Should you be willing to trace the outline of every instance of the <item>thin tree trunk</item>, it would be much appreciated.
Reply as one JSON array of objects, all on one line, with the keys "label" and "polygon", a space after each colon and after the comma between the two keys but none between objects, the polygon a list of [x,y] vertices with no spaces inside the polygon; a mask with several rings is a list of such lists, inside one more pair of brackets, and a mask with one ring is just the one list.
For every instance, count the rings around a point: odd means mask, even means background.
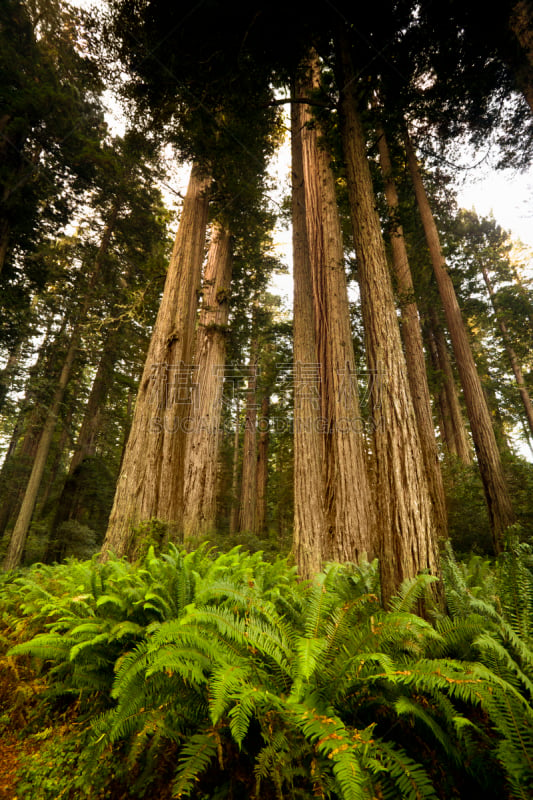
[{"label": "thin tree trunk", "polygon": [[267,390],[262,399],[259,423],[258,450],[257,457],[256,480],[256,513],[255,530],[258,535],[264,534],[267,529],[267,497],[268,475],[269,430],[270,416],[270,395]]},{"label": "thin tree trunk", "polygon": [[134,555],[136,547],[134,528],[139,522],[157,518],[168,524],[170,537],[176,537],[180,526],[183,497],[185,422],[190,412],[190,370],[195,318],[192,313],[200,283],[207,222],[209,181],[195,164],[192,169],[162,298],[139,387],[133,420],[116,489],[114,502],[102,551],[103,560],[112,551],[119,555]]},{"label": "thin tree trunk", "polygon": [[326,540],[326,523],[324,511],[324,486],[322,476],[322,443],[319,423],[320,415],[319,367],[316,344],[312,278],[307,237],[305,195],[301,137],[305,122],[303,105],[293,103],[291,123],[292,179],[292,234],[294,297],[293,321],[294,395],[294,518],[293,551],[300,574],[307,578],[320,570],[322,542]]},{"label": "thin tree trunk", "polygon": [[418,205],[445,314],[463,390],[473,438],[486,497],[492,529],[494,550],[497,554],[502,551],[505,530],[514,521],[513,513],[490,415],[469,343],[468,337],[452,282],[448,274],[441,248],[439,236],[422,180],[416,156],[410,138],[406,134],[406,147],[409,165]]},{"label": "thin tree trunk", "polygon": [[504,320],[498,311],[493,288],[487,268],[483,265],[482,272],[501,333],[504,344],[516,381],[525,411],[527,420],[531,435],[533,436],[533,407],[523,376],[522,370],[515,351],[512,345],[510,335]]},{"label": "thin tree trunk", "polygon": [[197,335],[195,370],[195,382],[196,386],[187,445],[183,525],[184,541],[194,541],[215,531],[218,465],[221,435],[220,421],[222,408],[223,376],[226,354],[226,339],[229,310],[229,294],[231,281],[232,263],[230,234],[222,225],[214,225],[204,278],[203,304],[200,314]]},{"label": "thin tree trunk", "polygon": [[114,330],[108,332],[86,407],[84,417],[78,435],[74,451],[69,466],[69,477],[73,474],[81,462],[86,458],[94,455],[96,451],[96,440],[99,429],[102,411],[105,404],[112,380],[114,367],[118,356],[118,331]]},{"label": "thin tree trunk", "polygon": [[433,307],[428,313],[428,329],[430,337],[430,342],[434,343],[437,367],[442,377],[442,384],[445,395],[445,401],[450,417],[453,438],[455,446],[454,452],[463,463],[467,465],[472,464],[473,458],[469,437],[459,399],[458,390],[446,339],[436,311]]},{"label": "thin tree trunk", "polygon": [[[324,455],[325,511],[327,536],[322,545],[322,558],[341,562],[360,559],[363,554],[373,555],[375,542],[375,517],[367,471],[364,434],[359,405],[345,271],[343,243],[330,155],[323,147],[319,147],[317,128],[306,125],[302,132],[302,145],[308,242],[312,274],[318,360],[321,372],[320,377],[324,439]],[[315,53],[309,60],[307,67],[310,73],[302,90],[311,91],[320,84],[318,59]],[[310,123],[312,119],[309,107],[304,106],[304,123]]]},{"label": "thin tree trunk", "polygon": [[440,572],[437,533],[416,420],[410,391],[391,282],[366,152],[364,134],[357,107],[356,95],[357,87],[346,36],[340,33],[341,102],[343,117],[343,144],[352,224],[359,269],[359,280],[368,365],[370,373],[380,383],[372,388],[373,407],[380,417],[374,426],[374,445],[377,468],[378,528],[380,535],[379,547],[382,599],[386,605],[404,580],[412,578],[425,569],[437,576]]},{"label": "thin tree trunk", "polygon": [[441,439],[448,454],[457,457],[458,455],[452,419],[452,415],[447,396],[445,384],[445,377],[440,368],[437,349],[432,331],[426,323],[425,328],[425,335],[426,343],[432,367],[435,373],[435,377],[437,385],[436,392],[439,409],[439,424]]},{"label": "thin tree trunk", "polygon": [[231,501],[230,526],[229,525],[230,534],[236,533],[238,529],[239,511],[238,489],[239,475],[240,427],[240,403],[238,394],[236,400],[235,425],[233,451]]},{"label": "thin tree trunk", "polygon": [[[31,416],[19,449],[17,446],[21,433],[19,432],[15,439],[15,433],[10,445],[13,449],[4,462],[1,473],[2,483],[2,492],[0,510],[0,537],[3,537],[5,532],[14,516],[18,516],[20,505],[24,495],[24,488],[31,472],[31,466],[34,460],[37,449],[42,422],[38,409],[34,409]],[[24,412],[21,412],[20,427],[24,422]]]},{"label": "thin tree trunk", "polygon": [[250,350],[250,357],[248,366],[249,372],[246,397],[245,422],[243,449],[242,473],[238,530],[250,532],[255,531],[256,507],[256,471],[257,449],[257,371],[258,349],[257,335],[253,332]]},{"label": "thin tree trunk", "polygon": [[61,426],[61,431],[57,444],[52,444],[52,457],[50,466],[48,479],[38,498],[38,514],[42,512],[45,508],[57,478],[57,475],[60,470],[62,460],[68,445],[71,445],[70,434],[70,428],[72,424],[73,412],[71,405]]},{"label": "thin tree trunk", "polygon": [[61,404],[71,373],[72,368],[79,344],[77,336],[73,335],[70,342],[55,392],[48,410],[46,418],[37,449],[32,469],[18,516],[11,537],[3,567],[4,571],[16,568],[20,563],[43,475],[55,430]]},{"label": "thin tree trunk", "polygon": [[414,295],[414,288],[402,226],[398,221],[399,203],[385,131],[380,126],[377,131],[380,162],[384,181],[386,198],[393,227],[390,232],[394,271],[398,288],[400,303],[403,339],[405,347],[405,357],[412,401],[417,421],[428,484],[433,506],[437,534],[440,539],[447,538],[447,513],[444,489],[437,448],[420,322]]}]

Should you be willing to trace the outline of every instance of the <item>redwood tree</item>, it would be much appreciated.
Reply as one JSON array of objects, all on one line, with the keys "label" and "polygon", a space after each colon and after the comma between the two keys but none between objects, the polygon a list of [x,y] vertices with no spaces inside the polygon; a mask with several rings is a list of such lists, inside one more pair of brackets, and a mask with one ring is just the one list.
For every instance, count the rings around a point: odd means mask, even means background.
[{"label": "redwood tree", "polygon": [[487,502],[493,535],[494,550],[497,554],[502,550],[505,530],[514,520],[513,512],[490,414],[476,367],[452,281],[448,273],[440,242],[440,238],[423,182],[415,151],[409,136],[406,134],[406,148],[411,176],[424,229],[435,276],[446,318],[462,386],[475,448]]},{"label": "redwood tree", "polygon": [[184,502],[183,529],[185,541],[197,539],[215,531],[218,463],[220,445],[223,378],[226,354],[226,342],[229,311],[229,299],[232,267],[231,238],[228,229],[217,223],[213,228],[203,283],[202,303],[196,337],[195,356],[194,392],[190,418],[190,432],[187,439]]},{"label": "redwood tree", "polygon": [[[358,559],[364,554],[372,555],[375,550],[375,517],[366,463],[366,447],[359,403],[348,301],[342,235],[330,155],[324,142],[319,142],[320,125],[314,125],[310,109],[304,105],[302,144],[308,246],[312,278],[318,363],[320,371],[321,409],[323,432],[324,507],[326,518],[326,536],[322,542],[322,558],[342,561]],[[320,84],[320,68],[317,54],[312,52],[306,64],[301,86],[304,96],[309,96]]]},{"label": "redwood tree", "polygon": [[181,520],[183,496],[185,431],[184,420],[188,417],[190,396],[190,375],[197,293],[199,289],[207,224],[209,180],[196,164],[192,169],[168,271],[161,303],[153,331],[144,370],[138,392],[131,429],[123,459],[107,533],[102,550],[102,558],[112,551],[119,555],[133,555],[136,547],[134,528],[137,523],[156,518],[168,524],[172,535],[176,535]]},{"label": "redwood tree", "polygon": [[319,366],[315,334],[315,313],[313,299],[313,287],[307,237],[306,204],[302,152],[302,133],[307,120],[302,104],[293,104],[291,111],[292,196],[292,238],[294,295],[293,318],[294,406],[294,515],[293,550],[301,574],[306,577],[319,571],[321,565],[322,543],[326,535],[322,470],[322,438],[319,425],[321,405],[320,401]]},{"label": "redwood tree", "polygon": [[439,574],[439,559],[437,533],[418,430],[411,397],[395,304],[365,146],[365,136],[359,112],[357,94],[358,86],[353,70],[348,39],[340,32],[338,42],[338,83],[341,89],[343,149],[358,270],[368,366],[371,374],[380,377],[380,385],[373,388],[374,407],[380,411],[374,427],[374,449],[376,461],[380,569],[383,601],[387,602],[403,581],[426,569],[435,574]]}]

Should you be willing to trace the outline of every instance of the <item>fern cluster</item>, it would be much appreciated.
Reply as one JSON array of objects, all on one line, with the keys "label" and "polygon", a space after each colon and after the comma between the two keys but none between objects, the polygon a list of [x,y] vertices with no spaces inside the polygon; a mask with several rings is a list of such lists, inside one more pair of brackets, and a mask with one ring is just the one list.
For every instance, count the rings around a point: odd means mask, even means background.
[{"label": "fern cluster", "polygon": [[[11,657],[33,657],[48,670],[49,693],[83,700],[91,736],[81,765],[87,786],[102,760],[123,762],[122,777],[135,797],[151,796],[164,780],[172,797],[203,800],[227,797],[361,799],[378,797],[393,800],[458,797],[527,798],[533,793],[533,654],[530,641],[531,607],[525,590],[531,577],[525,550],[508,551],[497,577],[480,562],[463,569],[449,554],[445,566],[449,616],[436,616],[433,624],[412,613],[434,579],[426,574],[405,585],[389,611],[382,610],[376,591],[375,566],[330,565],[311,581],[302,583],[284,558],[271,563],[237,549],[219,555],[204,547],[189,554],[174,547],[157,559],[151,550],[136,568],[122,561],[70,563],[64,567],[37,567],[4,583],[0,590],[4,614],[26,639],[11,649]],[[480,575],[485,587],[500,591],[483,598],[475,585]],[[521,580],[520,599],[511,586]],[[31,622],[15,621],[17,613]]]}]

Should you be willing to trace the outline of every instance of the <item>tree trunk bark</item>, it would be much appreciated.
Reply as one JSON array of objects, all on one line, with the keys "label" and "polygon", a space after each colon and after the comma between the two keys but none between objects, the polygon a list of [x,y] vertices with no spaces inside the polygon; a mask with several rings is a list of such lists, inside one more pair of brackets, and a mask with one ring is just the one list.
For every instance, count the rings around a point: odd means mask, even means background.
[{"label": "tree trunk bark", "polygon": [[232,475],[231,503],[230,522],[229,528],[230,534],[234,534],[238,531],[239,511],[239,501],[238,497],[239,479],[239,463],[240,441],[240,403],[238,394],[236,400],[235,423],[233,450]]},{"label": "tree trunk bark", "polygon": [[498,324],[515,378],[524,407],[527,420],[531,435],[533,437],[533,407],[523,376],[522,370],[515,351],[512,345],[510,335],[504,320],[499,313],[497,307],[493,288],[487,268],[483,266],[482,272]]},{"label": "tree trunk bark", "polygon": [[447,538],[447,513],[444,489],[437,448],[420,322],[414,295],[414,288],[402,226],[398,221],[399,201],[394,180],[389,150],[384,130],[380,126],[377,131],[380,160],[391,224],[390,236],[394,268],[400,301],[402,329],[408,378],[414,410],[417,421],[429,489],[432,501],[437,535],[440,539]]},{"label": "tree trunk bark", "polygon": [[445,377],[440,367],[436,344],[432,331],[426,323],[424,333],[431,363],[433,369],[435,374],[436,388],[435,393],[437,397],[439,408],[439,424],[441,440],[448,454],[457,457],[458,455],[452,419],[452,413],[448,401],[445,384]]},{"label": "tree trunk bark", "polygon": [[96,440],[98,433],[102,411],[105,404],[112,380],[114,367],[118,356],[118,331],[113,330],[108,332],[104,345],[101,356],[88,400],[83,420],[77,439],[74,452],[69,465],[69,477],[73,474],[78,466],[84,459],[95,455],[96,449]]},{"label": "tree trunk bark", "polygon": [[[18,508],[23,496],[23,488],[27,482],[38,443],[38,438],[44,419],[39,406],[34,397],[34,381],[47,374],[51,368],[49,352],[51,322],[49,319],[43,342],[40,347],[36,361],[30,368],[24,396],[10,442],[0,473],[0,538],[2,538],[12,516],[18,513]],[[64,317],[55,340],[61,340],[67,322]],[[19,447],[21,436],[22,441]]]},{"label": "tree trunk bark", "polygon": [[494,550],[498,554],[503,548],[505,530],[514,520],[513,513],[490,415],[472,353],[454,288],[446,267],[440,244],[440,239],[422,180],[416,156],[410,138],[406,134],[406,150],[416,197],[445,314],[463,390],[473,438],[486,497],[492,529]]},{"label": "tree trunk bark", "polygon": [[391,282],[366,152],[364,135],[355,95],[357,88],[346,37],[341,33],[339,42],[341,95],[343,143],[350,207],[359,272],[359,280],[368,365],[375,382],[372,393],[374,413],[380,415],[374,425],[374,445],[377,467],[377,484],[380,569],[383,603],[387,604],[403,582],[426,569],[436,576],[440,572],[437,534],[413,405],[411,397]]},{"label": "tree trunk bark", "polygon": [[249,372],[246,397],[245,423],[243,449],[242,472],[238,531],[254,532],[255,528],[256,510],[256,473],[257,451],[257,375],[258,349],[257,334],[253,332],[248,366]]},{"label": "tree trunk bark", "polygon": [[[24,494],[24,488],[31,472],[31,466],[34,460],[38,445],[40,431],[42,427],[42,420],[38,410],[34,409],[19,448],[17,447],[21,432],[15,435],[10,444],[10,451],[3,464],[1,473],[2,483],[2,490],[0,510],[0,539],[3,537],[12,519],[17,516]],[[21,418],[25,412],[21,412],[20,429],[25,421]]]},{"label": "tree trunk bark", "polygon": [[195,165],[192,170],[167,275],[163,296],[154,328],[137,397],[133,420],[116,489],[113,507],[101,554],[103,560],[110,552],[133,557],[137,547],[134,529],[139,522],[157,518],[167,523],[170,537],[176,538],[180,527],[183,496],[185,423],[190,411],[190,372],[194,326],[193,310],[199,289],[207,223],[209,182]]},{"label": "tree trunk bark", "polygon": [[267,502],[268,468],[269,434],[270,412],[270,395],[267,390],[262,399],[261,406],[259,424],[258,449],[256,475],[256,517],[255,530],[258,535],[264,534],[267,529]]},{"label": "tree trunk bark", "polygon": [[304,180],[302,150],[302,134],[305,123],[303,105],[293,104],[291,110],[292,194],[292,234],[294,291],[293,322],[294,396],[294,518],[293,549],[300,576],[307,578],[320,571],[322,542],[326,540],[326,523],[324,509],[324,487],[322,475],[322,437],[320,431],[320,407],[319,366],[315,336],[315,323],[313,301],[313,288],[307,235]]},{"label": "tree trunk bark", "polygon": [[55,392],[48,410],[37,449],[32,469],[15,525],[10,540],[3,567],[6,571],[16,568],[20,563],[43,475],[50,448],[55,430],[61,404],[79,345],[78,338],[73,332]]},{"label": "tree trunk bark", "polygon": [[[320,366],[321,412],[324,435],[324,505],[327,535],[322,544],[322,558],[341,562],[359,560],[364,554],[373,555],[375,540],[375,517],[366,464],[366,445],[359,405],[344,261],[343,243],[330,155],[323,147],[319,147],[317,128],[307,125],[313,120],[308,106],[304,106],[302,144],[308,243],[312,275],[318,361]],[[303,91],[311,91],[320,84],[318,59],[315,53],[306,64],[309,71]]]},{"label": "tree trunk bark", "polygon": [[230,234],[222,225],[214,225],[204,278],[203,302],[197,334],[193,404],[190,428],[187,444],[183,524],[184,540],[193,542],[215,531],[218,465],[221,436],[220,424],[222,407],[223,377],[226,354],[226,344],[232,264]]},{"label": "tree trunk bark", "polygon": [[431,309],[428,313],[428,329],[430,341],[434,343],[436,362],[436,366],[442,377],[442,387],[445,394],[445,400],[452,428],[452,433],[454,444],[454,452],[463,463],[467,465],[473,464],[472,451],[463,413],[460,404],[456,381],[444,332],[435,309]]}]

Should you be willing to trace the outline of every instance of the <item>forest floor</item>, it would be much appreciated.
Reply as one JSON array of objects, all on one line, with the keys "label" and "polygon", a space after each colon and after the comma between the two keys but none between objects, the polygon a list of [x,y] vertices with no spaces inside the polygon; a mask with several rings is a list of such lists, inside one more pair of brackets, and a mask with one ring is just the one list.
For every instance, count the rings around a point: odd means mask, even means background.
[{"label": "forest floor", "polygon": [[18,771],[20,767],[20,757],[31,758],[40,748],[40,744],[30,738],[19,739],[15,733],[4,732],[0,739],[0,800],[18,800],[15,788],[18,778]]}]

